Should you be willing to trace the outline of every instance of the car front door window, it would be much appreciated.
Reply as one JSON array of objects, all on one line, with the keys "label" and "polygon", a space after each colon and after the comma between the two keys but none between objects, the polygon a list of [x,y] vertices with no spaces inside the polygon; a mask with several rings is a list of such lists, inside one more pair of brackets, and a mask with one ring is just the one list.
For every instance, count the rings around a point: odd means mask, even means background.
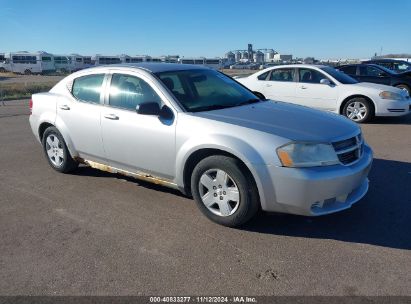
[{"label": "car front door window", "polygon": [[299,82],[302,83],[320,84],[322,79],[328,79],[328,77],[317,71],[312,69],[299,69]]},{"label": "car front door window", "polygon": [[382,71],[374,67],[370,66],[364,66],[360,67],[360,74],[361,76],[374,77],[379,77],[382,72]]},{"label": "car front door window", "polygon": [[[314,69],[306,68],[300,68],[298,71],[299,82],[296,91],[296,99],[299,104],[306,106],[329,111],[336,111],[336,107],[338,96],[338,91],[332,81],[324,74]],[[330,80],[330,84],[322,84],[320,80],[325,79]]]},{"label": "car front door window", "polygon": [[143,80],[139,78],[129,75],[113,74],[111,81],[109,96],[109,105],[113,107],[134,111],[139,104],[149,102],[155,102],[161,105],[161,99],[153,89]]},{"label": "car front door window", "polygon": [[387,73],[380,69],[373,66],[360,66],[360,72],[361,80],[366,82],[370,82],[382,84],[387,84],[387,86],[390,82],[390,78]]}]

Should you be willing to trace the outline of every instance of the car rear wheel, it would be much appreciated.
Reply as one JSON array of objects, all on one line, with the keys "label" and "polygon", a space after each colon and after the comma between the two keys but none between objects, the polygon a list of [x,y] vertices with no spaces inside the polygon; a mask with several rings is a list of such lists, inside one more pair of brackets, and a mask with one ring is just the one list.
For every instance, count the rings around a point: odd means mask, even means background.
[{"label": "car rear wheel", "polygon": [[343,111],[343,115],[354,121],[358,123],[363,123],[372,119],[373,115],[374,115],[373,108],[371,104],[367,99],[360,97],[356,97],[347,101],[344,106]]},{"label": "car rear wheel", "polygon": [[217,223],[225,226],[234,227],[242,225],[253,217],[259,209],[259,203],[258,192],[253,179],[241,162],[233,158],[220,155],[208,157],[199,162],[193,171],[191,181],[191,190],[194,198],[199,208],[208,218]]},{"label": "car rear wheel", "polygon": [[62,136],[58,130],[54,127],[50,127],[45,130],[42,140],[42,143],[45,155],[51,167],[57,171],[64,173],[71,172],[77,168],[78,164],[71,156],[68,150],[65,142]]},{"label": "car rear wheel", "polygon": [[31,75],[32,73],[30,69],[26,69],[24,72],[25,75]]},{"label": "car rear wheel", "polygon": [[402,84],[395,86],[400,89],[402,89],[408,92],[408,93],[411,97],[411,88],[409,86]]}]

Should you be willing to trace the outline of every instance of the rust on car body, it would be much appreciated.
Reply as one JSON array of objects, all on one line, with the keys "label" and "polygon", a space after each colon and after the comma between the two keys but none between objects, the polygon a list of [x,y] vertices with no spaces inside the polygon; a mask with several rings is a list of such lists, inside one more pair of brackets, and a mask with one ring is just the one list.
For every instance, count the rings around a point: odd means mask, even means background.
[{"label": "rust on car body", "polygon": [[161,178],[139,171],[135,172],[131,172],[113,167],[111,166],[88,160],[85,160],[80,158],[76,158],[76,162],[77,161],[86,165],[92,168],[111,173],[119,174],[150,182],[159,185],[165,186],[171,188],[178,189],[177,185],[171,181],[166,179]]}]

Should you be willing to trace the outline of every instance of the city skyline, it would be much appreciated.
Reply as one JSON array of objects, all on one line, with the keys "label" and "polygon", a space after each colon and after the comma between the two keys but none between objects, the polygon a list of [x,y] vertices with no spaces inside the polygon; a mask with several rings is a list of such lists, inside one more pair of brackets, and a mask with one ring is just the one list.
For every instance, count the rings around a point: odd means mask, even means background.
[{"label": "city skyline", "polygon": [[401,0],[396,2],[395,19],[386,14],[391,2],[384,0],[344,1],[343,6],[338,2],[322,1],[309,2],[303,1],[262,3],[262,10],[256,6],[250,7],[247,1],[210,0],[206,5],[199,5],[198,2],[173,1],[172,5],[164,0],[151,1],[146,3],[125,1],[89,1],[80,5],[66,1],[59,2],[60,9],[55,9],[55,2],[48,0],[37,3],[26,1],[16,2],[9,0],[0,0],[1,7],[0,16],[3,22],[3,33],[8,33],[1,39],[0,52],[27,50],[32,51],[44,50],[56,54],[78,53],[84,55],[104,54],[111,55],[123,54],[160,56],[177,54],[183,57],[223,57],[228,50],[246,49],[248,43],[252,43],[254,48],[272,48],[282,54],[291,54],[295,57],[314,57],[319,59],[336,58],[367,58],[379,53],[411,53],[411,40],[402,38],[409,36],[407,31],[411,26],[407,11],[411,8],[411,1]]}]

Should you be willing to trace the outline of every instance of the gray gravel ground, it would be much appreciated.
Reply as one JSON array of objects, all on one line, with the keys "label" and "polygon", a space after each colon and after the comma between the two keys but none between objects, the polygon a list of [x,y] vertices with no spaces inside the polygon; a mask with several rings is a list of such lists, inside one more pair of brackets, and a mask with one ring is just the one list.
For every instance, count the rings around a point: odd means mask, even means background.
[{"label": "gray gravel ground", "polygon": [[371,183],[368,195],[351,209],[337,214],[316,218],[277,214],[263,214],[241,229],[230,229],[214,224],[201,215],[193,201],[172,190],[84,167],[70,175],[59,174],[49,167],[29,128],[27,101],[8,101],[0,110],[0,295],[199,295],[411,295],[411,116],[380,120],[363,126],[364,135],[375,151],[375,161],[370,176]]}]

